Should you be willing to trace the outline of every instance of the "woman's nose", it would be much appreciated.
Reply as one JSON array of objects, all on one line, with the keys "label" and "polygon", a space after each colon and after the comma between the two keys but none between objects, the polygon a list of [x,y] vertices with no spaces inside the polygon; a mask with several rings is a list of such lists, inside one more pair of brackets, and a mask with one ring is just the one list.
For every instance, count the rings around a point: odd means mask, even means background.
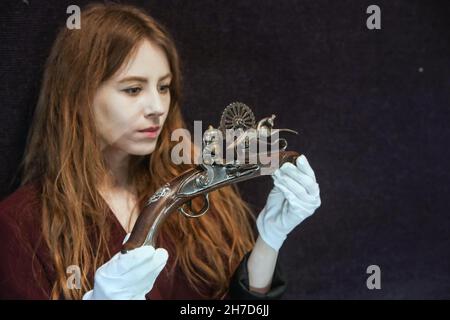
[{"label": "woman's nose", "polygon": [[164,107],[163,102],[157,90],[151,90],[153,91],[148,94],[148,96],[145,100],[144,105],[144,113],[146,117],[157,116],[161,116],[164,112]]}]

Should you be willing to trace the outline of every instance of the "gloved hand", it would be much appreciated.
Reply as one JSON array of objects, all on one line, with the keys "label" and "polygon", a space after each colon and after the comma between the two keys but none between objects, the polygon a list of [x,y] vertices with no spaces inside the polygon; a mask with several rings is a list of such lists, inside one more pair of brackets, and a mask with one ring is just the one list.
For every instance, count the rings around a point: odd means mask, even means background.
[{"label": "gloved hand", "polygon": [[265,206],[257,217],[257,228],[262,239],[271,247],[278,251],[289,233],[305,219],[314,213],[317,208],[321,205],[320,192],[319,186],[316,181],[316,177],[305,156],[301,155],[296,161],[296,165],[289,163],[285,163],[273,173],[274,186],[268,196]]},{"label": "gloved hand", "polygon": [[[89,291],[83,296],[83,300],[145,300],[145,295],[152,289],[156,279],[166,264],[168,257],[168,253],[165,249],[161,248],[156,249],[152,246],[147,245],[132,250],[125,254],[119,252],[99,268],[96,270],[93,290]],[[125,242],[129,235],[128,234],[124,241]]]}]

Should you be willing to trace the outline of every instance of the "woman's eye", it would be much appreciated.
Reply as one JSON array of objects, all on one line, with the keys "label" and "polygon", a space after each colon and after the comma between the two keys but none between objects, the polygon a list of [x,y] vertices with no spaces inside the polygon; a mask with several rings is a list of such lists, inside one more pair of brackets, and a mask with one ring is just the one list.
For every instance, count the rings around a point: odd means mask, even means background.
[{"label": "woman's eye", "polygon": [[170,89],[170,85],[162,85],[159,87],[159,91],[164,94],[169,92]]},{"label": "woman's eye", "polygon": [[142,89],[139,87],[131,87],[133,88],[128,88],[123,90],[123,91],[132,96],[135,96],[140,93]]}]

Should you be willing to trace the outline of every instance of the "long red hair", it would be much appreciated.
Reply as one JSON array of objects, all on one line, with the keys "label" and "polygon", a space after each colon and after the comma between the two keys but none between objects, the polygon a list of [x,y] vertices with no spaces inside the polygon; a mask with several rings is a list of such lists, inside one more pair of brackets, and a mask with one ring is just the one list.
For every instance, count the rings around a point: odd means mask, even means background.
[{"label": "long red hair", "polygon": [[[81,15],[81,30],[61,28],[46,63],[41,91],[29,134],[24,158],[22,184],[38,180],[42,191],[42,232],[52,258],[57,276],[53,285],[52,298],[78,299],[93,286],[89,276],[112,255],[108,250],[108,207],[96,187],[105,177],[107,173],[94,123],[92,107],[93,96],[102,82],[113,76],[132,55],[141,41],[146,39],[161,47],[167,55],[172,74],[170,109],[154,152],[146,156],[130,156],[129,179],[137,189],[140,209],[148,196],[154,193],[159,186],[193,166],[189,164],[174,165],[170,157],[171,151],[176,142],[171,142],[170,135],[173,130],[186,127],[180,111],[181,85],[180,61],[173,41],[166,30],[143,10],[131,6],[118,4],[94,4],[84,9]],[[206,295],[201,288],[212,288],[214,292],[210,298],[219,298],[227,292],[230,277],[244,254],[250,250],[255,242],[252,229],[253,215],[235,187],[225,187],[210,194],[211,212],[198,219],[189,219],[178,214],[171,214],[160,231],[174,244],[176,264],[180,266],[190,284],[201,294]],[[82,267],[82,290],[69,290],[66,285],[66,267],[76,264]],[[199,209],[203,201],[193,201],[194,208]]]}]

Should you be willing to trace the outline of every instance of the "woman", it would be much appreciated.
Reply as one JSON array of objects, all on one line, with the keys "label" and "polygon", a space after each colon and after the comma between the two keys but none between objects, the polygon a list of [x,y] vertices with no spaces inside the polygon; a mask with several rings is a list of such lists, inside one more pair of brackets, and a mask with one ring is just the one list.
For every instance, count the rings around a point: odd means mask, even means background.
[{"label": "woman", "polygon": [[[312,170],[304,156],[299,158],[296,165],[286,164],[273,175],[275,184],[256,222],[259,235],[256,241],[252,232],[253,216],[234,187],[226,187],[210,193],[211,211],[199,219],[189,219],[177,214],[171,215],[161,229],[156,248],[144,246],[124,254],[118,253],[125,236],[130,232],[145,201],[160,186],[192,165],[173,165],[169,154],[175,142],[171,142],[170,135],[175,129],[185,127],[180,111],[181,76],[178,55],[172,40],[165,29],[143,11],[134,7],[116,4],[96,4],[82,11],[80,30],[61,29],[46,64],[41,91],[23,161],[22,186],[0,204],[0,237],[1,269],[0,298],[59,299],[119,299],[280,298],[285,288],[277,263],[278,251],[289,232],[320,205],[319,188]],[[80,269],[78,285],[71,286],[69,270]],[[203,203],[193,202],[194,208],[199,209]]]}]

